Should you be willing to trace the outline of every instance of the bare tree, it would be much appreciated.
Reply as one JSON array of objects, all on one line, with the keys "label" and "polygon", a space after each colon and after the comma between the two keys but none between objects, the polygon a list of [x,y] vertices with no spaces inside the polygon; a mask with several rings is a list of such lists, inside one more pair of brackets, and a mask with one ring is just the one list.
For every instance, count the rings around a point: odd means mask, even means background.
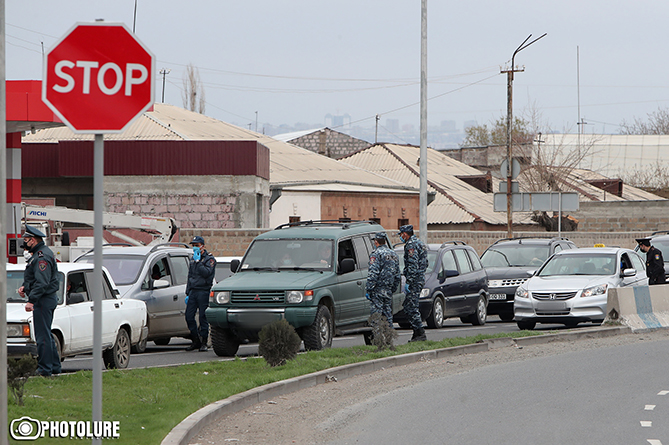
[{"label": "bare tree", "polygon": [[[505,145],[507,138],[507,128],[506,117],[502,116],[492,123],[490,129],[486,124],[468,127],[465,131],[465,140],[459,145],[462,147],[481,147],[495,145]],[[519,117],[514,117],[512,129],[512,145],[522,145],[533,142],[534,134],[531,129],[529,121]]]},{"label": "bare tree", "polygon": [[205,112],[205,98],[204,89],[199,76],[199,70],[191,64],[188,64],[186,71],[186,77],[183,81],[184,87],[182,94],[183,106],[187,109],[202,114]]},{"label": "bare tree", "polygon": [[669,109],[658,108],[658,110],[647,114],[648,120],[644,121],[638,118],[634,119],[633,123],[627,123],[624,119],[620,126],[620,134],[633,135],[658,135],[669,134]]}]

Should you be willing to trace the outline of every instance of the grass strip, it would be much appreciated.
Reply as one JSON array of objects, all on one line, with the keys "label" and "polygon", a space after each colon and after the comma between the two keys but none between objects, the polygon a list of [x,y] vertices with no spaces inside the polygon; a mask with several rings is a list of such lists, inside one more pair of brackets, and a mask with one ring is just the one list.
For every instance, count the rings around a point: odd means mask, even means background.
[{"label": "grass strip", "polygon": [[[237,358],[231,361],[215,361],[161,368],[118,370],[103,372],[103,420],[120,421],[120,438],[113,441],[118,444],[149,445],[159,444],[171,429],[192,413],[211,403],[262,385],[338,366],[402,354],[471,344],[490,338],[512,337],[516,338],[544,334],[548,332],[520,331],[519,332],[451,338],[435,341],[418,342],[399,345],[393,350],[378,351],[372,346],[359,346],[347,348],[335,348],[303,353],[281,367],[271,368],[262,357]],[[8,399],[8,422],[26,416],[43,421],[83,421],[91,419],[92,391],[92,371],[81,371],[51,379],[32,378],[25,384],[25,406],[18,406],[10,395]],[[42,441],[50,443],[64,443],[72,439],[50,439],[48,433]]]}]

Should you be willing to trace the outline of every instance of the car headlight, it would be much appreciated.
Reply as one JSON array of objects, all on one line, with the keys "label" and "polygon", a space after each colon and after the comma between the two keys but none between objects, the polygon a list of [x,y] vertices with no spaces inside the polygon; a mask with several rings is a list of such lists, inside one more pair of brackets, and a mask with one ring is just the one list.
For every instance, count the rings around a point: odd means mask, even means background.
[{"label": "car headlight", "polygon": [[286,291],[286,302],[289,303],[296,304],[300,303],[304,301],[309,301],[313,300],[313,290],[300,291],[296,291]]},{"label": "car headlight", "polygon": [[27,323],[13,323],[11,324],[7,324],[7,337],[15,337],[13,338],[22,337],[30,337],[30,325]]},{"label": "car headlight", "polygon": [[215,302],[218,304],[226,304],[230,302],[230,292],[228,291],[223,291],[215,293]]},{"label": "car headlight", "polygon": [[530,294],[528,290],[521,287],[519,287],[516,289],[515,296],[517,298],[529,298]]},{"label": "car headlight", "polygon": [[430,294],[430,289],[428,288],[423,288],[420,293],[419,298],[419,299],[428,298]]},{"label": "car headlight", "polygon": [[608,285],[607,284],[603,284],[584,289],[581,296],[584,297],[589,297],[599,295],[606,294]]},{"label": "car headlight", "polygon": [[502,287],[503,280],[489,280],[488,283],[489,287]]}]

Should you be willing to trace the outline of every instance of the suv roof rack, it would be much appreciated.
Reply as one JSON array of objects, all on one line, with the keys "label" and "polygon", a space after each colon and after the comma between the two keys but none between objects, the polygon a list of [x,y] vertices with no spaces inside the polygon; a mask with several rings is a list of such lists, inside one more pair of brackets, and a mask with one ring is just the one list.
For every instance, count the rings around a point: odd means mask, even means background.
[{"label": "suv roof rack", "polygon": [[308,220],[306,221],[300,221],[289,223],[282,224],[276,227],[275,230],[292,227],[306,226],[319,225],[326,225],[334,227],[341,227],[342,229],[346,229],[354,225],[368,224],[370,225],[375,224],[379,224],[373,221],[360,221],[356,220],[348,221],[343,222],[338,220]]},{"label": "suv roof rack", "polygon": [[445,246],[446,245],[450,244],[457,245],[467,245],[466,242],[459,240],[452,240],[450,241],[446,241],[441,244],[440,248]]},{"label": "suv roof rack", "polygon": [[183,247],[189,249],[190,249],[190,246],[185,243],[169,242],[167,243],[163,243],[157,244],[153,246],[152,247],[149,252],[150,253],[154,252],[160,249],[171,247]]},{"label": "suv roof rack", "polygon": [[657,231],[653,232],[651,236],[663,234],[669,234],[669,230],[663,230],[661,231]]}]

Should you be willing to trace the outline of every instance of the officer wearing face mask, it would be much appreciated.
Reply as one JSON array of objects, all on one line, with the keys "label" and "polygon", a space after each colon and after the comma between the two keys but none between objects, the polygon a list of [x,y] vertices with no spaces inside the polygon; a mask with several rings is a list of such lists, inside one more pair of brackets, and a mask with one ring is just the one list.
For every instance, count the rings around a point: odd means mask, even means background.
[{"label": "officer wearing face mask", "polygon": [[[190,261],[188,277],[186,289],[186,300],[187,304],[186,308],[185,317],[188,327],[191,333],[192,344],[185,350],[190,351],[198,349],[200,351],[207,351],[207,345],[209,325],[206,319],[205,312],[209,303],[209,294],[212,286],[215,273],[216,261],[213,255],[205,250],[205,240],[200,236],[195,236],[190,243],[193,247],[193,255]],[[199,310],[199,331],[195,316]]]}]

